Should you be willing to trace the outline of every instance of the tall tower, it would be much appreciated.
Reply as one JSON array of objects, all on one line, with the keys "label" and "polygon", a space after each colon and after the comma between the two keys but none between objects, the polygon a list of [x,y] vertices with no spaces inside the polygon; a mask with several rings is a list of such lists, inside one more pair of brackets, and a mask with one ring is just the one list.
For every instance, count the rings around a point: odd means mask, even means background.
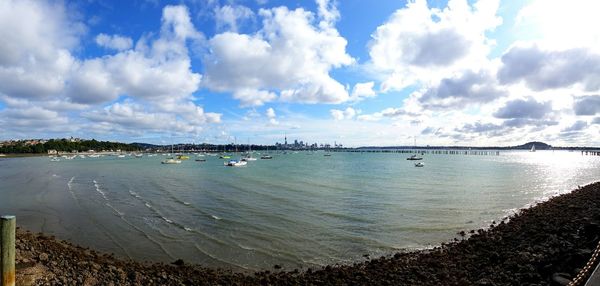
[{"label": "tall tower", "polygon": [[287,148],[288,143],[287,142],[287,135],[288,134],[284,133],[284,143]]}]

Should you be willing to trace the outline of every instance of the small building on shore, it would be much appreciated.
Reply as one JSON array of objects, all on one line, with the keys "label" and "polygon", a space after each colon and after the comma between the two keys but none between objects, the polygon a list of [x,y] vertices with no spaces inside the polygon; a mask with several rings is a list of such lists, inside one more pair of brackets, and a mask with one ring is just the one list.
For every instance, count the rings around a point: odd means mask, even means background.
[{"label": "small building on shore", "polygon": [[49,149],[48,151],[47,149],[47,154],[50,155],[56,155],[58,154],[57,150],[53,149]]}]

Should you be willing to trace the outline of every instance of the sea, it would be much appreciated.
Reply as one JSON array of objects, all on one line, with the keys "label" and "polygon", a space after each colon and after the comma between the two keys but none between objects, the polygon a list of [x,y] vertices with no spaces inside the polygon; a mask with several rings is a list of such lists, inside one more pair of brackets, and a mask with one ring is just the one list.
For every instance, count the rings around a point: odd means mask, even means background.
[{"label": "sea", "polygon": [[[272,152],[273,159],[252,161],[242,167],[228,167],[216,156],[190,154],[190,159],[178,164],[160,164],[167,156],[78,158],[53,162],[48,157],[0,158],[0,215],[17,215],[17,224],[27,230],[48,234],[87,247],[140,261],[171,262],[177,259],[210,267],[245,272],[273,269],[274,264],[290,270],[334,264],[348,264],[397,252],[431,248],[460,237],[457,232],[489,227],[492,222],[498,222],[520,210],[600,179],[600,156],[584,156],[581,152],[553,151],[501,151],[496,155],[472,155],[424,154],[424,167],[414,167],[415,161],[405,160],[410,154],[355,152],[334,152],[328,157],[322,152]],[[201,163],[194,159],[207,159]]]}]

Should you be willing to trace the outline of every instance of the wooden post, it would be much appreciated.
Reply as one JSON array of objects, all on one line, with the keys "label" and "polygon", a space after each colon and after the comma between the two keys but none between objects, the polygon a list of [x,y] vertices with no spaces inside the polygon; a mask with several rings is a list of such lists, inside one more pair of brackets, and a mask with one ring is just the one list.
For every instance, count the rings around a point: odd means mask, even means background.
[{"label": "wooden post", "polygon": [[0,286],[15,286],[15,242],[16,220],[15,216],[0,216],[0,264],[1,268],[0,275]]}]

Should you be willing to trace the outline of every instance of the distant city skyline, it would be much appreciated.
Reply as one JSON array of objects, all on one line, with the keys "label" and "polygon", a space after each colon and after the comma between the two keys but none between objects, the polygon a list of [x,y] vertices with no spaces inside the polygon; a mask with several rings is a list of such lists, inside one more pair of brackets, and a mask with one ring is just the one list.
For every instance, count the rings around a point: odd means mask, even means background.
[{"label": "distant city skyline", "polygon": [[283,136],[307,142],[341,142],[346,147],[412,145],[416,137],[417,145],[509,146],[539,140],[562,146],[600,146],[600,41],[600,18],[596,16],[600,3],[582,0],[474,1],[461,0],[365,1],[287,1],[283,0],[223,1],[96,1],[8,0],[0,2],[0,135],[0,140],[75,137],[124,142],[140,142],[156,144],[249,142],[255,144],[285,143]]}]

